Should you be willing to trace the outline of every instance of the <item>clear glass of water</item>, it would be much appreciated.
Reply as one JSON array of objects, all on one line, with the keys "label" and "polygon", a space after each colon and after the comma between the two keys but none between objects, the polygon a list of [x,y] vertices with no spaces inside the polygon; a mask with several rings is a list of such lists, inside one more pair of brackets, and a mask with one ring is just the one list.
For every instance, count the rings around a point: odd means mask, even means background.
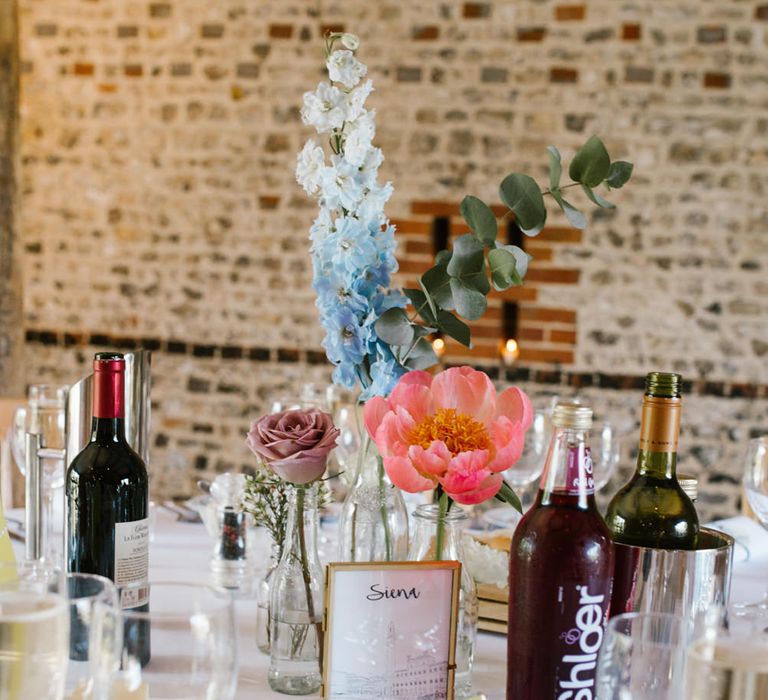
[{"label": "clear glass of water", "polygon": [[235,620],[232,597],[227,593],[203,584],[168,582],[148,584],[148,607],[117,611],[112,607],[96,604],[97,626],[116,627],[123,632],[119,650],[110,661],[100,684],[101,697],[125,700],[233,700],[237,685],[238,667]]},{"label": "clear glass of water", "polygon": [[[26,463],[25,432],[39,433],[43,447],[63,450],[66,446],[65,428],[67,385],[36,384],[29,387],[27,405],[17,408],[13,417],[11,446],[14,459],[20,471],[25,475]],[[54,524],[54,513],[59,512],[59,518],[63,518],[63,504],[62,489],[65,477],[65,459],[43,459],[44,480],[42,485],[43,493],[43,554],[49,560],[56,561],[61,557],[63,538],[53,538],[53,532],[63,533],[63,520]],[[54,500],[57,494],[60,496],[61,510],[54,509]]]},{"label": "clear glass of water", "polygon": [[731,606],[725,620],[719,615],[709,615],[701,634],[696,637],[688,649],[687,659],[685,700],[765,700],[768,696],[768,611],[758,606]]},{"label": "clear glass of water", "polygon": [[681,617],[662,613],[627,613],[613,617],[606,628],[597,664],[596,687],[598,700],[680,700],[683,696],[683,684],[685,661],[686,623]]},{"label": "clear glass of water", "polygon": [[69,612],[66,598],[49,590],[49,583],[56,580],[56,572],[34,565],[0,566],[0,700],[32,699],[37,700],[62,700],[64,696],[69,653]]}]

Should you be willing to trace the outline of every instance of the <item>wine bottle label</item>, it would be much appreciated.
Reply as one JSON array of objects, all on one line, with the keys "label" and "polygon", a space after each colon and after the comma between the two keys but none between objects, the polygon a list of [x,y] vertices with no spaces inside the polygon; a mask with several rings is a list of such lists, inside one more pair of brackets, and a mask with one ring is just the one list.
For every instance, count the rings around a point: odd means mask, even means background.
[{"label": "wine bottle label", "polygon": [[643,398],[639,449],[646,452],[677,452],[682,404],[679,398],[648,397],[647,395]]},{"label": "wine bottle label", "polygon": [[593,461],[592,460],[590,447],[585,447],[581,456],[578,447],[568,449],[566,460],[566,476],[567,480],[566,493],[570,495],[576,495],[583,494],[588,495],[594,493]]},{"label": "wine bottle label", "polygon": [[147,603],[148,599],[149,518],[128,522],[120,522],[115,524],[115,560],[114,564],[115,584],[120,591],[121,607],[127,609],[138,607]]}]

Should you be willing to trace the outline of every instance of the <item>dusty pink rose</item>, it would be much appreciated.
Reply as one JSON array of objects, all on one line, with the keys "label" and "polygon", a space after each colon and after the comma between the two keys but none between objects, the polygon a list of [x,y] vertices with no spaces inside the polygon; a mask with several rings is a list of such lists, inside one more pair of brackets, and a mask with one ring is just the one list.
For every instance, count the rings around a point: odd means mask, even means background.
[{"label": "dusty pink rose", "polygon": [[434,377],[424,371],[411,371],[402,377],[388,398],[375,397],[366,403],[364,413],[366,428],[374,440],[382,457],[386,471],[395,485],[408,493],[435,488],[439,484],[452,499],[463,504],[479,503],[496,495],[502,484],[502,472],[512,466],[521,456],[525,434],[532,421],[532,408],[528,395],[514,386],[498,394],[485,373],[464,366],[445,370]]},{"label": "dusty pink rose", "polygon": [[328,455],[335,446],[339,431],[334,425],[332,416],[318,409],[301,410],[301,408],[264,416],[252,422],[246,441],[251,450],[266,461],[274,472],[284,480],[296,484],[310,483],[320,477],[324,472]]}]

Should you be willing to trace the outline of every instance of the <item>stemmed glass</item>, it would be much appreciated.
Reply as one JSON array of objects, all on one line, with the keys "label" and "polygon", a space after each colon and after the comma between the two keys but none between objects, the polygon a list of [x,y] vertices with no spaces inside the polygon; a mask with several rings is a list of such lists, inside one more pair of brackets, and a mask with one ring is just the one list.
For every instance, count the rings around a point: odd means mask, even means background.
[{"label": "stemmed glass", "polygon": [[[64,449],[66,445],[65,431],[67,386],[44,384],[37,384],[29,387],[27,405],[17,408],[13,417],[11,446],[14,459],[21,473],[26,476],[26,457],[25,432],[40,434],[43,447],[53,449]],[[44,476],[42,485],[43,495],[43,556],[54,561],[60,553],[60,548],[53,542],[54,493],[63,487],[65,476],[64,459],[43,459],[43,468]]]},{"label": "stemmed glass", "polygon": [[504,479],[514,488],[523,490],[541,476],[552,430],[551,421],[552,408],[541,409],[534,412],[533,420],[530,428],[526,435],[523,451],[519,460],[510,468],[504,472]]},{"label": "stemmed glass", "polygon": [[[744,460],[745,471],[744,469],[743,483],[748,503],[755,515],[764,527],[768,529],[768,434],[749,441]],[[756,604],[768,609],[768,590],[766,590],[762,600]]]},{"label": "stemmed glass", "polygon": [[615,425],[607,421],[600,423],[594,423],[590,431],[590,445],[593,468],[594,492],[600,491],[612,479],[620,460],[623,435]]}]

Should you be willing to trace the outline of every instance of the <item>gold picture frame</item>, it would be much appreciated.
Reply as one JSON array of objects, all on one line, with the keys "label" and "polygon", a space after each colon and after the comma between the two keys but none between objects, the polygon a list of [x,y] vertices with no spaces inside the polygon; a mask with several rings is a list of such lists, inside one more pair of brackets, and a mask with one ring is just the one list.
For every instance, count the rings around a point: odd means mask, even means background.
[{"label": "gold picture frame", "polygon": [[[461,563],[454,561],[333,563],[327,566],[325,595],[324,636],[322,667],[322,694],[324,698],[408,700],[413,697],[432,697],[436,700],[453,700]],[[340,653],[345,648],[356,656],[358,664],[354,671],[341,669],[333,650],[348,663],[353,662]],[[341,594],[346,602],[353,603],[350,593],[360,591],[360,605],[351,608],[339,605],[336,596]],[[447,613],[448,623],[447,634],[435,634],[435,623]],[[438,648],[434,654],[418,644],[427,640]],[[397,668],[398,660],[404,656],[408,659],[405,667]],[[420,637],[420,624],[426,625],[431,622]],[[368,675],[361,659],[369,663]],[[387,630],[383,636],[379,633],[386,624]],[[430,597],[420,598],[426,592]]]}]

